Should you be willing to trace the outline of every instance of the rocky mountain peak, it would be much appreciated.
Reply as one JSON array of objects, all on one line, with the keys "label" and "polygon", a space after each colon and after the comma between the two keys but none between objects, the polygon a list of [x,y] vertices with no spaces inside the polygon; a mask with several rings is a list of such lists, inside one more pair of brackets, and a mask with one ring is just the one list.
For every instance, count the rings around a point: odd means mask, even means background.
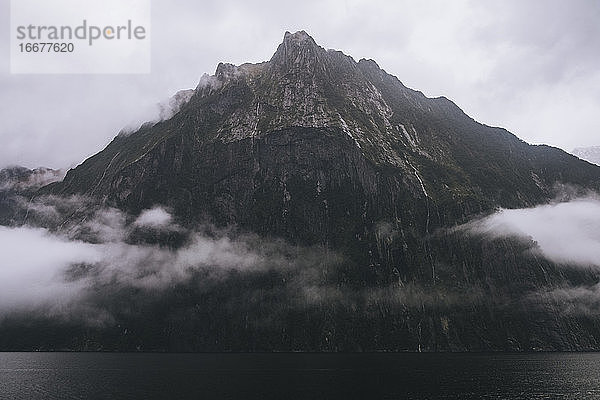
[{"label": "rocky mountain peak", "polygon": [[224,63],[220,62],[217,66],[215,74],[216,78],[222,81],[226,81],[236,77],[239,73],[239,68],[231,63]]},{"label": "rocky mountain peak", "polygon": [[326,51],[315,42],[313,38],[304,31],[299,31],[293,34],[288,32],[285,33],[283,42],[279,46],[276,52],[271,59],[271,63],[275,66],[283,67],[287,69],[303,69],[310,72],[314,72],[315,68],[325,57]]},{"label": "rocky mountain peak", "polygon": [[292,34],[288,31],[285,32],[284,37],[284,43],[307,44],[311,45],[319,47],[318,46],[312,37],[307,33],[303,29]]}]

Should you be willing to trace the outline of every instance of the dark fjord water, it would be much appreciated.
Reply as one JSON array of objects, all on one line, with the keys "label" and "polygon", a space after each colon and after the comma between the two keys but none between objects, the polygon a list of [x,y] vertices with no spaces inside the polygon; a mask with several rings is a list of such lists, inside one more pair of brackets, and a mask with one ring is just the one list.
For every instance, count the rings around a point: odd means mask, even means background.
[{"label": "dark fjord water", "polygon": [[0,353],[0,399],[208,399],[335,399],[600,399],[600,354],[549,353],[539,354],[125,354],[103,353]]}]

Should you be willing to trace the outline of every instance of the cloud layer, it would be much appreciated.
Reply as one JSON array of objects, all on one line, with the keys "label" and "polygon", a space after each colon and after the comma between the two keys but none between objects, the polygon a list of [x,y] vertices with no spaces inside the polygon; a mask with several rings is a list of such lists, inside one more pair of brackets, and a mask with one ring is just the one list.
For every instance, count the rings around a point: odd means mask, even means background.
[{"label": "cloud layer", "polygon": [[[116,209],[96,205],[89,199],[79,196],[67,197],[43,196],[20,204],[30,213],[25,226],[0,227],[0,325],[9,343],[20,338],[19,331],[33,336],[33,343],[54,346],[53,339],[44,337],[46,330],[58,329],[68,348],[88,348],[75,342],[82,337],[118,348],[135,349],[140,344],[156,349],[169,348],[165,341],[172,340],[178,350],[207,349],[223,337],[226,345],[249,339],[244,345],[252,346],[254,337],[265,337],[264,349],[281,339],[284,349],[313,348],[311,344],[298,344],[303,340],[320,340],[324,343],[364,343],[375,348],[387,348],[418,349],[422,341],[450,340],[459,350],[464,348],[465,332],[485,326],[501,326],[503,322],[528,324],[530,311],[542,312],[544,321],[536,320],[533,331],[548,334],[547,319],[596,317],[599,291],[597,287],[600,201],[590,197],[523,210],[505,210],[457,229],[486,238],[481,240],[458,233],[459,240],[438,248],[438,281],[431,283],[426,265],[397,265],[398,269],[426,268],[426,278],[418,270],[406,278],[401,274],[386,277],[371,266],[358,265],[328,248],[294,246],[279,240],[207,225],[187,227],[165,208],[158,206],[132,216]],[[512,252],[498,271],[489,271],[479,253],[481,247],[497,251],[520,251],[527,246],[505,246],[506,240],[490,243],[487,238],[521,237],[534,252],[557,262],[593,268],[568,269]],[[392,237],[386,224],[378,225],[378,234]],[[534,279],[536,270],[545,269],[546,278]],[[501,348],[504,339],[491,335]],[[556,333],[571,333],[567,328],[557,328]],[[515,330],[505,333],[512,340]]]},{"label": "cloud layer", "polygon": [[[58,201],[53,197],[44,197],[23,205],[29,208],[30,219],[54,227],[50,229],[31,226],[0,227],[0,318],[17,313],[42,313],[47,316],[82,320],[91,324],[105,323],[111,320],[107,310],[102,309],[102,287],[109,294],[123,289],[161,292],[179,284],[185,284],[201,273],[203,284],[212,286],[234,272],[248,274],[265,272],[275,268],[282,275],[294,270],[298,288],[318,282],[318,269],[327,264],[334,265],[340,260],[336,254],[319,248],[298,248],[276,240],[265,240],[255,235],[238,233],[225,229],[216,229],[211,226],[201,226],[193,230],[182,228],[164,208],[158,207],[143,211],[136,219],[116,209],[109,208],[89,209],[85,218],[74,214],[90,205],[84,198],[75,197]],[[171,235],[178,235],[183,244],[169,246]]]},{"label": "cloud layer", "polygon": [[[153,207],[134,217],[112,208],[94,208],[89,200],[81,197],[61,198],[47,196],[31,201],[22,200],[31,224],[41,224],[50,228],[39,228],[34,226],[0,227],[0,253],[2,260],[0,271],[0,317],[16,312],[34,311],[71,318],[79,315],[94,322],[110,320],[110,316],[89,297],[101,287],[138,289],[148,291],[161,291],[188,281],[202,273],[206,284],[224,279],[231,273],[263,273],[273,269],[287,278],[279,289],[288,291],[289,300],[307,304],[323,304],[357,302],[377,304],[382,301],[389,305],[450,304],[464,302],[464,296],[425,290],[418,286],[384,286],[375,290],[347,291],[334,284],[345,260],[340,255],[322,248],[299,248],[282,242],[207,226],[199,226],[194,229],[183,228],[164,207]],[[589,197],[527,209],[502,210],[484,219],[473,221],[457,229],[490,238],[517,237],[533,242],[531,250],[555,262],[572,265],[600,267],[600,199]],[[476,302],[482,297],[479,293],[468,302]]]},{"label": "cloud layer", "polygon": [[484,219],[467,224],[464,228],[473,233],[494,237],[509,236],[515,236],[533,240],[536,244],[536,248],[543,256],[557,263],[572,264],[600,267],[600,199],[589,197],[526,209],[502,210]]}]

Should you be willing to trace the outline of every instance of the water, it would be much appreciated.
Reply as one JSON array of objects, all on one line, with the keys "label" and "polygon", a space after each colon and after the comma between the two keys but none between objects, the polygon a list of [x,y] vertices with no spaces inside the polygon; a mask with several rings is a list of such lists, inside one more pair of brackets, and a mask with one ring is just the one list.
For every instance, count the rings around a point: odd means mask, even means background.
[{"label": "water", "polygon": [[28,399],[299,399],[600,399],[600,354],[554,353],[532,354],[127,354],[102,353],[0,353],[0,399]]}]

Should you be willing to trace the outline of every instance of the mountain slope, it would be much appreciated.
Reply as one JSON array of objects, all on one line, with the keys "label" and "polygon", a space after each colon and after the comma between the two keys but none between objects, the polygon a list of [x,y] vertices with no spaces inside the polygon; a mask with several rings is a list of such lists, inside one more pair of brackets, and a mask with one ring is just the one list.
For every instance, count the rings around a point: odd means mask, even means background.
[{"label": "mountain slope", "polygon": [[[555,196],[554,187],[558,182],[600,188],[600,170],[556,148],[528,145],[507,131],[477,123],[446,98],[430,99],[404,85],[369,60],[356,61],[340,52],[322,49],[304,31],[287,35],[269,62],[237,66],[220,63],[214,76],[204,76],[188,102],[169,120],[147,125],[129,136],[118,136],[102,151],[68,173],[64,181],[50,189],[56,194],[79,193],[101,197],[109,203],[136,213],[157,204],[170,205],[183,220],[196,222],[210,220],[219,225],[236,224],[251,231],[283,237],[291,241],[306,244],[318,243],[356,250],[361,257],[375,250],[376,224],[381,221],[391,222],[404,232],[404,247],[416,249],[421,238],[436,228],[463,222],[473,215],[500,207],[517,208],[543,203]],[[419,251],[410,250],[406,257],[419,257]],[[380,254],[367,262],[382,262]]]}]

